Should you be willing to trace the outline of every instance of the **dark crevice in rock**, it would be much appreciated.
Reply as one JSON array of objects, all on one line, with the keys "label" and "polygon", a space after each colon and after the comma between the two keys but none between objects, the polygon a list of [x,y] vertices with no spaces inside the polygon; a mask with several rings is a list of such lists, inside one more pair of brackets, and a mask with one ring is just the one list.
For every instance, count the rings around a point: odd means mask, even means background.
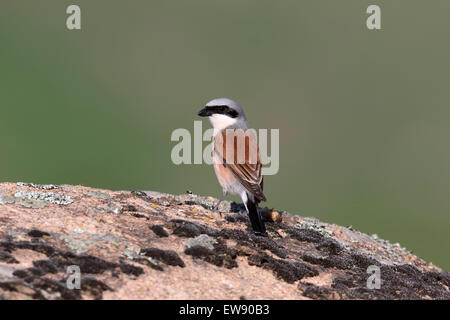
[{"label": "dark crevice in rock", "polygon": [[244,213],[238,212],[238,213],[226,215],[225,218],[228,222],[234,223],[238,222],[249,223],[249,219],[246,213]]},{"label": "dark crevice in rock", "polygon": [[360,261],[353,270],[348,272],[344,276],[339,276],[334,279],[331,287],[341,294],[341,298],[350,299],[397,299],[401,296],[401,299],[420,299],[424,297],[428,297],[432,299],[450,299],[450,294],[443,285],[443,280],[446,275],[433,272],[423,272],[411,265],[406,264],[395,266],[380,265],[380,275],[381,281],[379,289],[369,289],[367,282],[370,275],[365,267],[369,261]]},{"label": "dark crevice in rock", "polygon": [[27,249],[42,253],[48,256],[50,256],[56,252],[56,250],[52,247],[48,245],[41,243],[36,243],[24,241],[1,241],[0,244],[0,248],[2,248],[6,251],[10,253],[15,250],[18,249]]},{"label": "dark crevice in rock", "polygon": [[148,258],[136,258],[132,260],[134,261],[141,264],[145,265],[155,270],[162,271],[164,270],[162,266],[149,260]]},{"label": "dark crevice in rock", "polygon": [[239,253],[235,250],[230,249],[223,245],[214,245],[214,250],[211,250],[203,246],[193,246],[185,250],[185,253],[193,257],[207,262],[220,267],[224,267],[230,269],[237,267],[239,267],[235,259]]},{"label": "dark crevice in rock", "polygon": [[162,262],[168,265],[175,266],[185,267],[185,265],[183,261],[175,251],[169,250],[164,250],[156,248],[145,248],[140,251],[141,255],[147,256]]},{"label": "dark crevice in rock", "polygon": [[51,299],[55,298],[72,299],[81,299],[80,290],[71,290],[67,288],[64,279],[57,281],[44,277],[47,274],[56,274],[60,273],[65,274],[68,266],[75,265],[79,267],[82,275],[81,286],[81,292],[88,294],[95,299],[101,299],[103,290],[111,290],[106,284],[93,278],[85,277],[86,274],[101,274],[109,270],[114,276],[119,269],[120,272],[128,275],[139,276],[144,272],[142,268],[121,262],[117,263],[104,260],[100,258],[90,255],[78,255],[68,251],[61,251],[45,244],[22,241],[5,241],[0,243],[0,247],[9,252],[5,253],[5,257],[14,258],[10,253],[18,249],[27,249],[46,254],[49,259],[33,260],[33,267],[24,269],[14,270],[13,275],[23,280],[14,284],[4,285],[2,288],[6,290],[19,292],[17,288],[21,286],[30,289],[34,290],[33,298],[38,299]]},{"label": "dark crevice in rock", "polygon": [[325,238],[315,246],[316,249],[323,252],[326,252],[332,255],[336,255],[345,250],[338,242],[330,238]]},{"label": "dark crevice in rock", "polygon": [[306,288],[303,291],[303,296],[313,299],[323,300],[328,299],[334,299],[333,290],[330,290],[332,289],[317,286],[312,284],[306,284]]},{"label": "dark crevice in rock", "polygon": [[318,257],[306,254],[305,254],[301,256],[302,260],[312,264],[321,266],[325,268],[329,268],[344,269],[342,270],[348,269],[352,269],[354,266],[352,259],[351,259],[347,257],[340,256],[336,256]]},{"label": "dark crevice in rock", "polygon": [[38,270],[44,274],[50,273],[55,274],[58,272],[58,269],[61,269],[62,266],[61,263],[55,263],[55,260],[35,260],[37,261],[33,261],[33,266],[34,266],[36,270]]},{"label": "dark crevice in rock", "polygon": [[324,235],[323,235],[317,231],[309,229],[302,229],[295,227],[281,225],[281,229],[282,229],[288,233],[291,237],[300,241],[313,243],[318,244],[324,241]]},{"label": "dark crevice in rock", "polygon": [[158,225],[149,226],[149,228],[159,237],[168,237],[169,235],[169,233],[162,227],[164,226]]},{"label": "dark crevice in rock", "polygon": [[200,224],[180,219],[173,219],[168,222],[167,227],[169,229],[171,229],[173,234],[182,237],[195,237],[201,234],[206,234],[210,236],[217,236],[218,232],[216,230],[207,227]]},{"label": "dark crevice in rock", "polygon": [[228,229],[222,229],[220,232],[220,236],[224,239],[232,239],[237,241],[239,245],[248,247],[257,250],[268,250],[274,254],[281,258],[285,258],[289,255],[289,251],[288,251],[272,239],[265,237],[255,235],[253,232],[245,232],[240,230]]},{"label": "dark crevice in rock", "polygon": [[83,277],[81,280],[81,289],[84,293],[88,293],[93,299],[98,300],[102,299],[103,295],[103,292],[107,290],[112,291],[114,290],[110,288],[110,287],[103,282],[91,277]]},{"label": "dark crevice in rock", "polygon": [[[36,291],[32,298],[39,299],[49,299],[48,295],[59,295],[62,299],[69,300],[77,300],[81,299],[81,295],[80,290],[71,289],[67,288],[66,283],[62,281],[58,281],[44,277],[35,277],[28,283]],[[59,296],[55,296],[56,299]]]},{"label": "dark crevice in rock", "polygon": [[319,274],[317,270],[311,267],[306,264],[299,262],[290,262],[285,260],[277,259],[271,257],[265,254],[260,255],[253,255],[248,257],[248,264],[256,266],[261,267],[265,269],[271,270],[277,277],[289,283],[293,283],[298,280],[300,280],[305,277],[309,277],[316,276]]},{"label": "dark crevice in rock", "polygon": [[11,264],[15,264],[19,263],[10,253],[2,251],[0,251],[0,261],[5,262]]}]

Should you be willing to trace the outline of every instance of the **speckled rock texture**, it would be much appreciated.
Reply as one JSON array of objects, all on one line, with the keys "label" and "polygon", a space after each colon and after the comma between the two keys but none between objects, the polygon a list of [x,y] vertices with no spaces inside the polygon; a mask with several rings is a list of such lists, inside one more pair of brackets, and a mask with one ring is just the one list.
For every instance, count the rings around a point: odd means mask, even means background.
[{"label": "speckled rock texture", "polygon": [[[223,202],[218,213],[211,210],[217,199],[188,194],[177,196],[155,192],[99,190],[82,186],[56,185],[40,185],[28,183],[0,183],[0,299],[450,299],[450,274],[418,258],[399,245],[351,229],[281,212],[281,221],[267,223],[268,237],[255,236],[251,230],[243,206],[235,203]],[[72,289],[67,284],[72,273],[68,272],[75,265],[81,272],[80,287]],[[373,268],[379,271],[381,281],[378,289],[373,287]]]}]

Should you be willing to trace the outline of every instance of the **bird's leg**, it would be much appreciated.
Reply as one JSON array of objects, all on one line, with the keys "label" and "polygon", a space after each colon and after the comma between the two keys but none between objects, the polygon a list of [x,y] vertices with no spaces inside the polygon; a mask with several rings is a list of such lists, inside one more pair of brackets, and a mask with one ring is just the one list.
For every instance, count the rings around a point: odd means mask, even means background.
[{"label": "bird's leg", "polygon": [[[226,196],[227,194],[226,190],[225,192],[224,190],[221,198],[213,208],[214,211],[218,211],[219,206]],[[222,216],[221,212],[219,211],[220,216]]]}]

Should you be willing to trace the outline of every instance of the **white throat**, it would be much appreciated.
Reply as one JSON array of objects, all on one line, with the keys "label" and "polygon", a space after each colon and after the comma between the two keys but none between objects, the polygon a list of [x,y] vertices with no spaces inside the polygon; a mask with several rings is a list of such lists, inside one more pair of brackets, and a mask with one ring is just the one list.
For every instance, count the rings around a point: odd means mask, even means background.
[{"label": "white throat", "polygon": [[237,118],[233,118],[220,114],[214,114],[209,117],[209,119],[213,127],[215,132],[220,131],[230,126],[235,124],[237,122]]}]

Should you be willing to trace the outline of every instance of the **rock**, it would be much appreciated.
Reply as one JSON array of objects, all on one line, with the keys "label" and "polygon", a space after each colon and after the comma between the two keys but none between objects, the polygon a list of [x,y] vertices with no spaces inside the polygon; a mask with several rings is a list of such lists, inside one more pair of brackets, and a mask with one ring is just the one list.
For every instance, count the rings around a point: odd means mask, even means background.
[{"label": "rock", "polygon": [[104,192],[99,191],[95,190],[85,190],[84,189],[83,194],[90,197],[94,197],[99,199],[110,200],[112,199],[112,196]]},{"label": "rock", "polygon": [[217,240],[205,234],[202,234],[198,236],[197,237],[188,239],[184,244],[187,249],[188,249],[195,246],[203,247],[209,250],[214,250],[214,244],[216,244]]},{"label": "rock", "polygon": [[[210,209],[218,200],[190,193],[179,196],[149,191],[113,191],[66,185],[58,186],[27,183],[0,183],[0,296],[12,299],[177,299],[292,299],[450,299],[450,275],[445,271],[419,258],[400,245],[344,227],[320,222],[316,219],[296,216],[278,210],[264,209],[269,237],[256,236],[252,231],[243,205],[224,201],[221,206],[222,217]],[[81,271],[81,289],[68,289],[67,282],[73,266]],[[379,289],[369,289],[370,270],[379,270],[381,284]]]}]

